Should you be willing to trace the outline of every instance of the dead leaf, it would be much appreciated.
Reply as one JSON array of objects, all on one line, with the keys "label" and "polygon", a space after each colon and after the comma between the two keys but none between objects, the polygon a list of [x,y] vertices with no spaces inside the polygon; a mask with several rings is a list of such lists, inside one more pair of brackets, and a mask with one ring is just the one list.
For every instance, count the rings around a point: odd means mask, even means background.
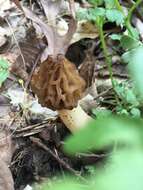
[{"label": "dead leaf", "polygon": [[5,13],[5,11],[11,9],[13,6],[11,1],[9,0],[1,0],[0,3],[0,15],[6,14]]},{"label": "dead leaf", "polygon": [[54,43],[54,33],[52,28],[46,24],[40,19],[31,11],[25,7],[22,7],[23,10],[25,14],[25,16],[31,20],[39,25],[42,29],[45,36],[47,40],[48,44],[51,48],[48,49],[50,55],[53,55],[54,54],[53,50],[54,50],[53,44],[54,46],[53,41]]},{"label": "dead leaf", "polygon": [[[48,50],[48,55],[56,56],[58,54],[62,54],[64,55],[67,50],[68,47],[72,38],[72,37],[76,30],[76,27],[77,23],[75,19],[71,17],[69,17],[68,29],[67,33],[63,36],[60,36],[57,31],[57,30],[54,26],[50,25],[47,25],[40,19],[31,11],[25,7],[22,7],[22,8],[24,12],[26,17],[30,19],[34,22],[36,23],[41,27],[46,38],[48,43],[48,47],[47,52]],[[53,19],[56,20],[56,18]]]},{"label": "dead leaf", "polygon": [[25,81],[27,81],[29,73],[30,73],[37,58],[42,51],[43,51],[44,47],[45,47],[43,42],[41,41],[43,40],[38,39],[36,36],[34,29],[30,28],[27,32],[26,38],[22,40],[19,43],[20,48],[25,62],[26,68],[26,70],[25,71],[23,60],[20,54],[19,56],[18,56],[15,62],[12,66],[11,70],[13,73],[21,78]]},{"label": "dead leaf", "polygon": [[98,36],[98,31],[94,24],[88,21],[79,21],[77,25],[77,29],[71,41],[71,44],[76,42],[82,39],[87,38],[93,39],[98,37],[99,35]]},{"label": "dead leaf", "polygon": [[2,124],[0,126],[0,153],[1,151],[0,158],[0,190],[14,190],[14,184],[11,172],[9,168],[9,165],[11,161],[12,153],[12,146],[11,137],[8,131],[7,130],[7,126]]},{"label": "dead leaf", "polygon": [[5,36],[0,35],[0,54],[6,53],[9,49],[11,44],[11,37]]},{"label": "dead leaf", "polygon": [[51,24],[49,25],[55,25],[55,22],[58,15],[60,15],[60,14],[63,9],[63,5],[64,1],[62,0],[55,1],[47,0],[41,0],[41,3],[43,7],[44,11],[45,14],[47,18],[49,23]]}]

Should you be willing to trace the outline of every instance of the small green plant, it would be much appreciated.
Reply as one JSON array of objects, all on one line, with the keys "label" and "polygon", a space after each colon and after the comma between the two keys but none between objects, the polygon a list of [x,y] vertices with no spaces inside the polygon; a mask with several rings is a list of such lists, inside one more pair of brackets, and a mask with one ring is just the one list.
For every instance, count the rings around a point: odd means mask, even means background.
[{"label": "small green plant", "polygon": [[[138,5],[142,2],[141,0],[137,0],[129,10],[127,15],[125,14],[123,9],[118,0],[98,0],[100,1],[95,0],[91,0],[88,2],[92,4],[92,8],[86,9],[81,8],[77,14],[77,18],[81,20],[82,19],[94,22],[96,27],[98,28],[99,34],[100,39],[104,55],[108,68],[110,74],[110,78],[112,83],[112,85],[116,93],[115,86],[115,82],[113,78],[111,57],[109,54],[108,49],[105,42],[104,36],[103,25],[107,22],[114,22],[122,27],[124,26],[126,28],[126,32],[124,32],[128,34],[121,33],[120,35],[115,34],[110,38],[118,40],[117,39],[121,42],[121,46],[126,50],[124,51],[128,51],[133,48],[140,46],[142,46],[142,44],[139,40],[139,34],[137,30],[131,25],[131,19],[133,11],[135,10]],[[120,103],[117,95],[116,97],[116,101],[117,99],[118,105]],[[143,50],[139,49],[141,50],[136,50],[135,54]],[[130,56],[129,51],[128,54],[123,56],[124,57]],[[131,65],[131,73],[133,69],[134,69]],[[134,74],[131,75],[134,76]],[[103,5],[105,6],[100,6]]]},{"label": "small green plant", "polygon": [[119,105],[117,104],[116,108],[116,112],[117,114],[126,115],[134,117],[140,117],[141,115],[140,108],[139,110],[140,106],[140,102],[139,97],[138,97],[134,88],[133,89],[131,83],[130,85],[126,82],[120,83],[116,82],[115,88],[116,92],[118,95],[118,96],[121,100]]},{"label": "small green plant", "polygon": [[2,84],[5,80],[6,80],[9,74],[9,71],[8,70],[9,66],[7,61],[1,58],[0,59],[0,88]]},{"label": "small green plant", "polygon": [[[140,117],[140,110],[138,109],[139,105],[142,105],[143,89],[142,80],[143,66],[142,62],[143,58],[143,45],[139,38],[139,34],[137,30],[131,24],[131,18],[133,12],[142,1],[141,0],[137,0],[128,11],[128,14],[125,14],[123,9],[118,0],[91,0],[88,2],[92,4],[92,8],[86,9],[80,9],[77,14],[77,18],[86,20],[94,22],[96,27],[98,28],[99,34],[100,39],[104,55],[108,68],[113,88],[115,92],[115,96],[117,104],[116,108],[117,114],[130,115]],[[122,56],[124,62],[128,63],[128,68],[131,78],[134,82],[135,89],[128,87],[128,89],[124,82],[120,85],[114,80],[112,70],[112,63],[111,54],[110,56],[107,48],[104,36],[103,25],[107,22],[115,22],[116,24],[126,28],[126,31],[119,34],[113,34],[109,36],[113,40],[117,40],[120,42],[120,46],[124,49],[124,53]],[[139,97],[139,93],[140,95],[142,97]]]}]

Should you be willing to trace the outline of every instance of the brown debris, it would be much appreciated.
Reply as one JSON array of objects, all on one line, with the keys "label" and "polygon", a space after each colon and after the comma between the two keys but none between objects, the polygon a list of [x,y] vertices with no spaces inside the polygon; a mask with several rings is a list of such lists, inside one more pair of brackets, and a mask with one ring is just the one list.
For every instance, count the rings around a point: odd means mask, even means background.
[{"label": "brown debris", "polygon": [[80,173],[72,168],[63,160],[57,155],[53,152],[52,152],[50,148],[49,148],[44,144],[42,143],[41,139],[33,137],[30,137],[30,140],[36,145],[43,149],[50,155],[58,162],[59,162],[62,167],[63,165],[63,168],[67,169],[67,170],[76,176],[80,179],[84,181],[86,180],[80,175]]},{"label": "brown debris", "polygon": [[0,126],[0,154],[1,152],[0,157],[0,190],[14,190],[14,184],[11,172],[8,165],[9,165],[11,161],[12,151],[12,145],[10,135],[6,129],[6,126],[2,124]]},{"label": "brown debris", "polygon": [[[30,28],[27,32],[26,38],[19,42],[19,46],[21,50],[22,56],[20,54],[15,61],[15,62],[12,66],[12,67],[11,71],[16,75],[23,79],[25,81],[29,80],[28,79],[29,73],[30,73],[35,62],[38,56],[38,54],[39,56],[45,47],[43,41],[37,38],[36,35],[35,30],[32,28]],[[23,61],[24,58],[24,63]],[[22,57],[23,55],[23,59]]]},{"label": "brown debris", "polygon": [[58,55],[54,60],[50,55],[47,60],[47,61],[43,62],[40,67],[38,71],[34,73],[31,83],[32,89],[35,94],[37,94],[39,101],[42,106],[45,106],[54,110],[67,109],[71,109],[77,106],[78,101],[82,96],[83,92],[85,88],[85,82],[79,75],[77,70],[76,69],[75,65],[68,61],[64,56],[60,55]]}]

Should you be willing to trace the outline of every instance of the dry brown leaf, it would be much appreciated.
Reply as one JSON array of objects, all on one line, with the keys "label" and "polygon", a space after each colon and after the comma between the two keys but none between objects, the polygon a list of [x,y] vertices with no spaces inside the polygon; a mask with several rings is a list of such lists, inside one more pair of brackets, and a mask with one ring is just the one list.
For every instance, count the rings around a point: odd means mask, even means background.
[{"label": "dry brown leaf", "polygon": [[54,34],[52,28],[46,24],[40,19],[31,11],[27,8],[26,7],[22,7],[26,17],[28,18],[39,25],[42,29],[45,36],[47,40],[48,44],[51,48],[49,48],[49,54],[51,54],[51,56],[54,52],[53,53],[54,47],[53,48],[54,43],[53,45],[54,38]]},{"label": "dry brown leaf", "polygon": [[1,124],[0,127],[0,154],[1,152],[0,157],[0,190],[14,190],[14,184],[11,172],[9,168],[9,165],[11,161],[12,153],[12,144],[10,135],[7,130],[5,125]]},{"label": "dry brown leaf", "polygon": [[[12,66],[11,71],[16,75],[23,79],[25,81],[27,81],[29,74],[31,71],[39,54],[43,51],[44,47],[44,45],[41,40],[37,39],[36,35],[32,28],[27,31],[27,33],[26,38],[19,42],[19,46],[21,50],[21,52],[23,56],[25,63],[23,63],[23,60],[20,54],[15,61],[15,62]],[[26,66],[26,71],[24,66],[24,65]]]},{"label": "dry brown leaf", "polygon": [[42,20],[37,17],[34,13],[25,7],[22,7],[26,17],[30,19],[34,22],[38,24],[41,28],[42,29],[44,34],[46,38],[48,43],[48,47],[47,52],[48,50],[48,55],[57,56],[57,54],[65,54],[65,52],[66,52],[73,35],[74,34],[76,30],[76,26],[77,24],[76,20],[71,17],[70,16],[68,30],[66,34],[64,36],[60,36],[57,31],[57,30],[54,26],[45,24]]},{"label": "dry brown leaf", "polygon": [[63,8],[63,5],[64,1],[62,0],[55,1],[47,0],[41,0],[41,3],[43,7],[45,14],[50,24],[55,25],[56,23],[55,24],[56,19],[55,18],[59,15],[60,15],[61,12]]},{"label": "dry brown leaf", "polygon": [[76,42],[82,39],[87,38],[93,39],[98,37],[99,36],[98,31],[95,25],[95,24],[92,23],[88,21],[79,21],[77,25],[77,29],[71,41],[71,44]]}]

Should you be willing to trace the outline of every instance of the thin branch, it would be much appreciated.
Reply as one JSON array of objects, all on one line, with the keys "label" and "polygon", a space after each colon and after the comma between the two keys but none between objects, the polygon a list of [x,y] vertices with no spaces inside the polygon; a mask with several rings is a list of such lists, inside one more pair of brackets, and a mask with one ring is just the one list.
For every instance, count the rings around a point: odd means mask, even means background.
[{"label": "thin branch", "polygon": [[30,138],[30,139],[33,143],[37,145],[41,148],[47,151],[48,153],[49,154],[56,160],[65,168],[76,176],[83,181],[86,182],[86,181],[79,173],[79,172],[70,167],[66,162],[58,157],[58,155],[54,154],[47,146],[43,144],[39,138],[31,137]]},{"label": "thin branch", "polygon": [[32,78],[32,76],[34,72],[41,57],[41,53],[39,53],[33,66],[27,81],[26,80],[25,89],[27,90],[29,85]]}]

